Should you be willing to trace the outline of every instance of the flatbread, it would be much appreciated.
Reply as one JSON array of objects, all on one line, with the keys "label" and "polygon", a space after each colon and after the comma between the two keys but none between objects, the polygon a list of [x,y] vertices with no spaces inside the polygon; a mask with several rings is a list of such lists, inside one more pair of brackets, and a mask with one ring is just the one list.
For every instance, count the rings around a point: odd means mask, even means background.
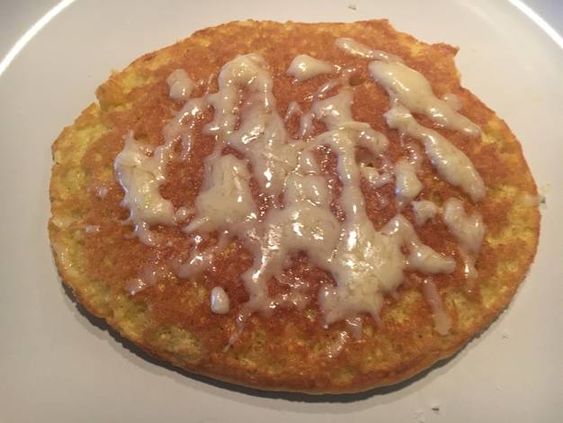
[{"label": "flatbread", "polygon": [[[349,23],[233,22],[200,31],[170,47],[142,56],[122,71],[113,73],[97,90],[97,101],[86,108],[71,126],[65,128],[52,147],[54,160],[50,189],[52,215],[48,227],[56,264],[63,281],[90,313],[106,320],[115,330],[151,354],[188,371],[255,388],[320,393],[355,392],[402,381],[456,352],[492,322],[509,303],[530,266],[537,248],[540,221],[537,190],[520,145],[506,124],[461,84],[454,62],[457,49],[445,44],[426,44],[393,29],[386,20]],[[316,101],[333,97],[344,89],[351,93],[353,118],[385,136],[389,145],[370,164],[365,149],[358,148],[356,160],[378,169],[392,169],[389,182],[369,181],[365,172],[360,185],[366,214],[375,231],[389,233],[389,222],[400,214],[412,226],[420,242],[454,264],[454,270],[430,274],[401,261],[402,276],[388,290],[372,281],[359,281],[371,289],[364,296],[383,300],[376,312],[347,313],[350,307],[321,305],[320,292],[338,286],[331,264],[312,262],[310,255],[296,247],[285,259],[283,272],[265,282],[267,298],[287,298],[266,310],[247,307],[251,296],[242,278],[257,259],[242,231],[227,237],[222,231],[235,223],[208,230],[185,229],[206,210],[198,201],[205,189],[206,161],[213,154],[217,136],[204,129],[217,112],[206,105],[198,116],[183,121],[184,129],[190,126],[191,142],[174,142],[157,191],[175,213],[173,224],[150,224],[145,235],[154,236],[152,244],[142,237],[126,198],[117,158],[131,139],[149,159],[166,141],[165,129],[190,98],[203,98],[218,91],[218,75],[225,64],[248,53],[271,76],[274,105],[270,112],[286,118],[287,142],[311,142],[328,128],[317,113],[306,135],[301,138],[302,118]],[[481,129],[473,138],[419,112],[411,113],[418,124],[441,135],[470,160],[484,185],[484,196],[472,195],[475,184],[452,183],[437,166],[421,140],[389,125],[390,91],[376,81],[370,63],[382,58],[367,58],[338,46],[337,39],[351,39],[373,52],[384,52],[425,76],[437,99],[449,94],[448,104]],[[315,151],[319,174],[330,182],[331,210],[340,225],[348,218],[341,195],[345,188],[338,170],[338,153],[325,144]],[[484,235],[475,252],[446,222],[445,205],[451,198],[460,203],[465,218],[480,216]],[[301,80],[287,70],[297,55],[307,55],[334,66],[332,70]],[[404,157],[423,187],[415,198],[398,198],[397,162]],[[258,213],[265,219],[274,201],[284,202],[283,196],[265,198],[253,164],[248,164],[249,186]],[[189,96],[183,99],[181,90],[171,97],[170,75],[181,69],[195,85]],[[246,152],[228,145],[219,154],[232,157],[233,163],[248,162]],[[186,271],[185,264],[197,255],[204,263],[199,271]],[[410,245],[407,241],[399,246],[406,258]],[[243,92],[238,109],[243,110],[248,99]]]}]

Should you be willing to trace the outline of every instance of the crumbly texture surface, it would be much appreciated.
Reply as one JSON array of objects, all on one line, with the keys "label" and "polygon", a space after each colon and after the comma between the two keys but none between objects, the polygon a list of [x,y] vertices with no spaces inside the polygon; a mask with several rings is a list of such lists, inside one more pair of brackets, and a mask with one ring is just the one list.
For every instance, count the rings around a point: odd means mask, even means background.
[{"label": "crumbly texture surface", "polygon": [[[200,31],[176,44],[141,57],[125,69],[114,74],[97,89],[97,101],[86,108],[71,126],[65,128],[52,147],[54,160],[50,189],[52,216],[48,226],[56,263],[62,278],[89,312],[106,320],[113,327],[144,350],[183,369],[259,389],[328,393],[356,392],[401,381],[453,354],[488,325],[509,303],[532,262],[537,246],[540,220],[536,187],[517,140],[503,121],[461,85],[453,60],[457,49],[445,44],[428,45],[393,29],[387,21],[312,24],[245,21],[229,23]],[[479,125],[484,133],[481,141],[468,139],[457,132],[435,128],[469,156],[487,185],[487,197],[475,205],[460,190],[442,181],[424,156],[419,176],[425,187],[418,199],[429,199],[440,205],[449,197],[463,198],[466,209],[480,212],[488,229],[477,261],[478,279],[470,283],[464,277],[458,247],[439,215],[416,230],[422,241],[438,251],[456,258],[456,272],[433,278],[453,325],[448,336],[436,333],[430,307],[422,294],[422,275],[410,271],[395,295],[386,297],[379,324],[364,315],[362,338],[349,340],[335,358],[326,352],[337,343],[345,327],[344,321],[323,329],[318,304],[313,300],[304,310],[278,309],[269,316],[253,314],[236,343],[224,348],[236,330],[235,317],[248,297],[239,277],[251,264],[252,258],[239,242],[233,241],[196,280],[178,279],[170,263],[187,260],[192,250],[217,242],[210,234],[197,248],[178,226],[152,228],[168,240],[164,247],[148,247],[132,235],[132,226],[124,223],[129,211],[120,204],[125,195],[114,174],[113,161],[122,148],[128,130],[148,146],[163,144],[162,128],[181,106],[169,98],[166,79],[172,71],[183,68],[194,81],[202,81],[192,96],[216,90],[216,77],[222,65],[237,55],[254,52],[263,55],[272,75],[278,111],[282,117],[293,99],[307,111],[311,100],[303,100],[330,78],[325,74],[295,85],[285,71],[297,54],[306,54],[340,65],[359,69],[352,81],[354,95],[353,112],[356,120],[367,122],[390,138],[389,156],[393,161],[405,152],[397,132],[387,128],[382,114],[389,109],[388,95],[368,76],[366,60],[347,55],[333,45],[337,37],[349,37],[370,46],[402,57],[407,65],[424,74],[438,97],[453,92],[464,104],[460,112]],[[201,133],[201,126],[212,118],[209,111],[196,126],[196,140],[189,160],[172,160],[167,169],[167,180],[160,192],[177,207],[192,206],[201,186],[204,158],[213,150],[213,138]],[[378,229],[397,213],[392,183],[377,189],[362,184],[369,216]],[[307,280],[312,294],[331,276],[310,264],[305,256],[298,254],[287,272]],[[227,315],[212,314],[209,304],[210,290],[221,285],[230,296],[231,308]],[[125,287],[148,267],[159,269],[156,283],[132,297]],[[335,177],[335,157],[328,152],[320,158],[324,172]],[[288,121],[289,134],[295,134],[298,128],[297,118]],[[284,291],[283,284],[271,282],[270,291]],[[429,119],[416,116],[424,126],[436,127]],[[414,222],[410,207],[402,213]]]}]

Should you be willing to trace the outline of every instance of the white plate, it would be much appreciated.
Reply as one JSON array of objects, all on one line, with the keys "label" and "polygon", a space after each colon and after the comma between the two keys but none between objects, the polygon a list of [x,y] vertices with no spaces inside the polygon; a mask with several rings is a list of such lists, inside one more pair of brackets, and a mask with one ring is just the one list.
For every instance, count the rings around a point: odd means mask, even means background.
[{"label": "white plate", "polygon": [[[555,422],[561,411],[563,387],[562,239],[563,132],[561,128],[563,96],[563,55],[560,47],[514,5],[521,3],[480,0],[469,2],[439,1],[423,2],[356,0],[307,2],[299,0],[269,2],[255,0],[191,2],[170,0],[157,2],[81,0],[65,8],[37,33],[0,76],[1,193],[0,220],[2,227],[0,305],[0,420],[8,422],[107,422],[111,421],[162,422],[232,422],[333,421],[345,418],[351,421],[396,421]],[[539,254],[527,279],[508,311],[482,336],[452,360],[409,383],[363,396],[309,399],[296,395],[267,394],[208,383],[154,364],[131,352],[106,332],[91,324],[73,305],[59,283],[49,248],[46,229],[49,208],[47,190],[51,162],[50,143],[93,98],[95,87],[106,78],[110,69],[121,68],[139,55],[183,38],[196,29],[229,20],[248,18],[311,21],[344,21],[388,17],[396,27],[427,41],[443,41],[462,47],[457,60],[465,84],[503,117],[519,137],[536,178],[546,197]],[[18,33],[9,25],[22,9],[4,5],[10,13],[0,18],[6,40]],[[42,13],[52,1],[45,0],[30,8]]]}]

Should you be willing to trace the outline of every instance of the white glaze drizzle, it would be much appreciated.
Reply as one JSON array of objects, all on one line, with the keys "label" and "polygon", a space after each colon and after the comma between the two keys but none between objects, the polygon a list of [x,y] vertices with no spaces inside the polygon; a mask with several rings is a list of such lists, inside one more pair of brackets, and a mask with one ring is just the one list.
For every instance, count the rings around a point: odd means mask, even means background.
[{"label": "white glaze drizzle", "polygon": [[286,123],[295,115],[302,115],[302,110],[298,103],[294,101],[291,101],[288,106],[284,120]]},{"label": "white glaze drizzle", "polygon": [[[210,266],[215,256],[226,248],[230,241],[230,235],[226,232],[222,232],[219,237],[218,242],[214,245],[202,251],[195,250],[190,257],[189,260],[179,265],[176,270],[177,275],[182,278],[191,278],[197,276]],[[196,247],[200,244],[201,236],[196,234],[193,239]]]},{"label": "white glaze drizzle", "polygon": [[381,173],[373,167],[362,164],[360,164],[360,170],[361,176],[367,180],[374,188],[378,188],[387,184],[393,182],[393,175],[390,173]]},{"label": "white glaze drizzle", "polygon": [[442,178],[452,185],[461,187],[471,197],[473,201],[478,201],[484,198],[486,191],[484,182],[468,157],[444,137],[436,131],[421,125],[417,122],[407,108],[394,102],[392,108],[385,113],[386,122],[390,128],[397,129],[402,133],[419,140],[423,143],[427,156]]},{"label": "white glaze drizzle", "polygon": [[485,228],[481,215],[477,213],[469,214],[466,213],[462,202],[456,198],[450,198],[444,203],[443,210],[443,218],[449,230],[460,244],[460,250],[461,256],[464,262],[464,272],[467,278],[474,279],[477,275],[477,271],[475,267],[475,262],[480,250],[484,238]]},{"label": "white glaze drizzle", "polygon": [[148,287],[152,286],[156,284],[158,279],[162,277],[168,272],[163,265],[158,266],[156,265],[145,265],[137,278],[133,278],[126,282],[125,287],[129,295],[133,296],[144,290]]},{"label": "white glaze drizzle", "polygon": [[117,155],[114,164],[118,179],[125,193],[122,204],[130,210],[130,221],[135,225],[135,233],[143,243],[152,246],[156,244],[156,239],[149,227],[156,224],[171,225],[175,223],[175,213],[172,203],[162,197],[159,191],[160,185],[165,181],[164,168],[167,161],[166,157],[171,153],[172,142],[166,144],[157,148],[152,156],[148,156],[139,143],[128,133],[123,150]]},{"label": "white glaze drizzle", "polygon": [[395,191],[400,206],[407,204],[416,198],[423,188],[423,186],[417,176],[415,166],[402,157],[394,166],[395,178]]},{"label": "white glaze drizzle", "polygon": [[408,249],[409,253],[406,260],[406,263],[409,269],[419,271],[425,274],[452,273],[455,269],[455,260],[438,253],[430,247],[422,243],[411,224],[403,215],[399,214],[389,221],[384,228],[383,232],[388,235],[392,236],[399,240],[400,245],[404,246]]},{"label": "white glaze drizzle", "polygon": [[254,220],[257,216],[253,199],[249,186],[250,174],[247,168],[247,163],[231,155],[218,156],[218,158],[210,164],[209,172],[205,174],[202,189],[195,202],[195,217],[184,230],[189,233],[196,231],[211,232],[218,230],[223,230],[236,223],[248,219]]},{"label": "white glaze drizzle", "polygon": [[446,102],[453,110],[457,112],[461,109],[463,105],[461,99],[456,95],[452,93],[447,93],[442,96],[442,100]]},{"label": "white glaze drizzle", "polygon": [[[313,264],[326,270],[334,277],[336,285],[325,284],[321,289],[318,300],[326,325],[339,320],[357,321],[360,313],[369,313],[377,320],[384,293],[391,292],[401,283],[405,268],[429,274],[454,272],[455,262],[422,243],[408,220],[399,214],[377,232],[367,216],[359,181],[362,176],[376,186],[391,182],[395,174],[396,191],[400,204],[411,202],[423,188],[415,173],[420,160],[416,150],[396,163],[391,172],[382,173],[356,160],[356,147],[361,146],[378,158],[388,147],[388,139],[365,123],[354,121],[351,110],[353,95],[348,80],[353,71],[343,70],[339,79],[324,83],[312,97],[311,111],[303,113],[296,102],[289,105],[285,120],[297,113],[301,114],[300,140],[291,141],[276,109],[271,77],[262,58],[254,53],[237,57],[223,66],[218,77],[219,91],[188,100],[193,85],[183,70],[173,73],[168,80],[171,98],[187,102],[164,129],[165,143],[150,156],[130,135],[115,163],[116,172],[126,193],[123,204],[131,210],[131,219],[141,240],[154,245],[148,226],[175,223],[174,211],[159,220],[151,215],[167,204],[158,192],[175,140],[182,140],[186,158],[191,150],[193,122],[206,108],[213,107],[213,120],[204,127],[204,133],[215,136],[215,150],[205,161],[204,182],[193,211],[180,213],[182,220],[195,214],[184,230],[198,239],[197,232],[222,232],[217,245],[196,253],[177,270],[180,277],[193,277],[206,268],[215,256],[235,237],[240,238],[254,258],[253,266],[241,276],[250,298],[238,318],[239,323],[256,311],[267,313],[279,306],[305,307],[311,299],[304,295],[304,282],[292,283],[290,293],[269,297],[266,285],[271,278],[282,279],[292,253],[305,252]],[[466,155],[435,131],[420,126],[409,112],[426,113],[440,124],[474,135],[474,128],[446,102],[435,98],[430,86],[421,74],[401,64],[399,58],[367,47],[348,39],[339,39],[336,46],[356,56],[378,60],[369,64],[372,75],[392,95],[393,107],[386,115],[388,125],[422,142],[431,162],[446,181],[463,189],[476,201],[484,197],[484,185]],[[337,157],[337,171],[342,184],[340,203],[345,216],[344,222],[339,222],[330,210],[331,197],[327,180],[320,173],[312,152],[319,146],[328,146]],[[265,215],[260,217],[250,193],[250,168],[265,195],[276,198],[283,193],[282,202],[274,201]],[[328,69],[309,57],[298,56],[290,73],[300,81],[311,76],[321,68]],[[323,123],[328,131],[312,139],[310,135],[315,118]],[[221,154],[225,145],[236,149],[245,159]],[[326,93],[341,84],[340,92],[326,99]],[[139,207],[137,203],[148,204],[155,207]],[[413,208],[421,208],[419,202],[413,202]],[[421,87],[422,91],[418,98],[415,90]]]},{"label": "white glaze drizzle", "polygon": [[444,203],[443,210],[443,217],[448,229],[460,243],[462,248],[472,255],[478,253],[483,240],[485,228],[481,216],[476,213],[469,215],[466,213],[462,201],[456,198],[450,198]]},{"label": "white glaze drizzle", "polygon": [[167,79],[167,82],[169,86],[169,97],[177,101],[185,101],[189,98],[192,91],[194,87],[194,83],[183,69],[177,69],[171,73]]},{"label": "white glaze drizzle", "polygon": [[336,71],[336,66],[329,63],[315,58],[308,55],[303,54],[295,57],[292,61],[287,71],[287,74],[294,77],[296,81],[301,82],[322,74],[329,74]]},{"label": "white glaze drizzle", "polygon": [[388,63],[380,61],[375,61],[370,63],[368,67],[374,80],[384,87],[391,98],[396,99],[411,112],[425,115],[441,126],[465,133],[470,136],[475,137],[480,134],[480,128],[464,116],[454,110],[449,103],[436,97],[428,80],[419,72],[401,63],[396,62]]},{"label": "white glaze drizzle", "polygon": [[432,315],[436,332],[444,336],[449,334],[452,326],[452,320],[444,308],[442,299],[433,281],[429,277],[423,281],[423,290],[424,296],[432,311]]},{"label": "white glaze drizzle", "polygon": [[228,295],[222,287],[216,286],[211,290],[210,297],[210,303],[211,311],[216,314],[227,314],[230,309],[230,300]]},{"label": "white glaze drizzle", "polygon": [[336,46],[347,53],[354,56],[365,59],[377,60],[389,62],[400,62],[402,61],[399,57],[385,52],[380,50],[373,49],[365,45],[350,38],[338,38],[335,43]]},{"label": "white glaze drizzle", "polygon": [[157,238],[149,228],[154,225],[172,225],[176,223],[176,213],[170,201],[163,198],[160,193],[160,187],[166,179],[166,167],[173,157],[175,143],[180,140],[184,149],[181,157],[185,158],[191,152],[192,133],[194,118],[202,112],[206,106],[201,99],[187,99],[195,85],[184,70],[176,70],[166,79],[169,86],[169,95],[177,101],[188,100],[177,114],[162,128],[165,142],[154,150],[153,154],[149,155],[148,149],[135,139],[132,132],[127,133],[123,150],[118,154],[114,162],[114,167],[120,184],[125,192],[125,196],[122,205],[130,209],[130,215],[129,219],[135,227],[135,235],[144,243],[150,246],[156,246]]},{"label": "white glaze drizzle", "polygon": [[[361,145],[372,149],[373,153],[380,154],[387,146],[387,140],[371,129],[368,136],[363,135],[365,128],[360,124],[351,122],[351,101],[344,101],[348,95],[348,91],[341,91],[332,102],[328,103],[332,98],[319,102],[317,114],[329,130],[315,139],[315,143],[329,145],[338,156],[337,169],[343,186],[342,190],[341,205],[346,216],[341,235],[329,267],[337,283],[336,287],[323,287],[320,294],[319,303],[325,315],[325,321],[329,324],[350,315],[366,312],[376,318],[382,302],[382,293],[394,290],[402,280],[404,267],[408,264],[415,269],[430,270],[434,273],[453,270],[451,261],[431,253],[430,248],[422,244],[405,218],[398,215],[381,233],[375,230],[366,214],[364,199],[359,186],[360,168],[355,159],[355,145]],[[412,251],[407,261],[400,250],[404,244]],[[354,134],[351,130],[360,131]]]},{"label": "white glaze drizzle", "polygon": [[433,219],[438,212],[439,214],[440,208],[436,204],[431,201],[427,200],[422,200],[418,201],[414,201],[411,203],[412,207],[415,217],[415,222],[417,226],[424,225],[429,219]]}]

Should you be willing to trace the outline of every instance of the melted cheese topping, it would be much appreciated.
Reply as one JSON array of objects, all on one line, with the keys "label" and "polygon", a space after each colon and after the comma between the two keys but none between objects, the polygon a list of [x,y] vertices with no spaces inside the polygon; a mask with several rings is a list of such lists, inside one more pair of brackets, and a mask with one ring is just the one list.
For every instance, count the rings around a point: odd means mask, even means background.
[{"label": "melted cheese topping", "polygon": [[[408,156],[378,169],[357,160],[358,147],[383,160],[390,141],[366,123],[355,120],[352,114],[354,88],[349,84],[350,72],[305,55],[299,55],[291,63],[288,73],[300,81],[322,73],[340,72],[339,77],[324,84],[310,97],[311,109],[304,112],[294,101],[289,106],[284,120],[278,113],[268,66],[258,54],[248,54],[234,58],[223,66],[218,76],[218,90],[198,98],[188,98],[194,85],[183,70],[173,72],[168,79],[171,98],[186,103],[164,129],[165,143],[151,155],[130,135],[115,162],[116,173],[125,192],[123,204],[131,210],[131,219],[141,240],[154,246],[149,226],[161,224],[175,224],[188,219],[184,230],[197,247],[204,233],[219,233],[218,243],[201,251],[195,249],[190,258],[176,269],[178,277],[194,278],[236,237],[253,256],[253,265],[240,277],[249,296],[236,321],[242,325],[253,312],[269,313],[278,306],[291,306],[302,309],[315,299],[305,294],[305,282],[289,280],[285,270],[294,254],[303,251],[314,265],[330,273],[335,283],[322,285],[317,299],[326,325],[342,320],[349,322],[352,332],[361,333],[360,314],[367,313],[377,319],[385,293],[393,292],[402,281],[407,270],[429,275],[455,271],[455,260],[436,251],[421,241],[411,223],[400,213],[378,231],[367,216],[365,200],[360,185],[362,177],[377,187],[394,181],[397,200],[400,206],[412,203],[418,226],[439,212],[439,207],[427,201],[413,201],[424,188],[416,173],[421,160],[416,145],[408,145]],[[478,134],[478,128],[446,102],[435,97],[429,84],[421,74],[402,64],[400,58],[368,47],[349,39],[337,39],[336,46],[351,54],[372,60],[368,67],[376,83],[381,84],[390,95],[392,107],[385,115],[388,126],[421,142],[430,161],[443,179],[465,191],[476,202],[485,196],[485,185],[468,157],[437,132],[419,124],[411,113],[423,113],[441,125],[472,135]],[[213,118],[202,130],[215,138],[214,151],[205,159],[203,184],[193,209],[176,210],[158,193],[176,141],[183,143],[183,158],[189,157],[196,118],[207,108],[213,109]],[[483,223],[477,215],[466,216],[460,200],[450,199],[444,205],[444,220],[466,256],[475,259],[483,237]],[[340,198],[333,199],[327,177],[321,172],[314,153],[320,147],[328,147],[336,157],[336,168],[341,185]],[[222,288],[214,287],[210,298],[212,312],[221,314],[229,312],[228,297]],[[300,114],[301,126],[299,139],[290,139],[284,124],[293,114]],[[265,211],[259,211],[250,188],[252,178],[270,204]],[[269,294],[267,285],[274,278],[290,287],[289,292],[275,296]],[[314,120],[324,124],[327,132],[311,137]],[[345,331],[329,355],[336,355],[349,336]],[[339,221],[330,208],[333,201],[338,201],[344,217]],[[438,315],[435,287],[428,290],[434,314]],[[234,148],[241,158],[222,153],[225,147]],[[336,95],[327,98],[327,92],[340,86]],[[447,332],[443,323],[438,332]]]},{"label": "melted cheese topping", "polygon": [[298,81],[303,81],[312,78],[321,74],[327,74],[332,73],[337,69],[334,65],[317,59],[308,55],[298,55],[292,61],[287,71],[287,74],[294,77]]}]

